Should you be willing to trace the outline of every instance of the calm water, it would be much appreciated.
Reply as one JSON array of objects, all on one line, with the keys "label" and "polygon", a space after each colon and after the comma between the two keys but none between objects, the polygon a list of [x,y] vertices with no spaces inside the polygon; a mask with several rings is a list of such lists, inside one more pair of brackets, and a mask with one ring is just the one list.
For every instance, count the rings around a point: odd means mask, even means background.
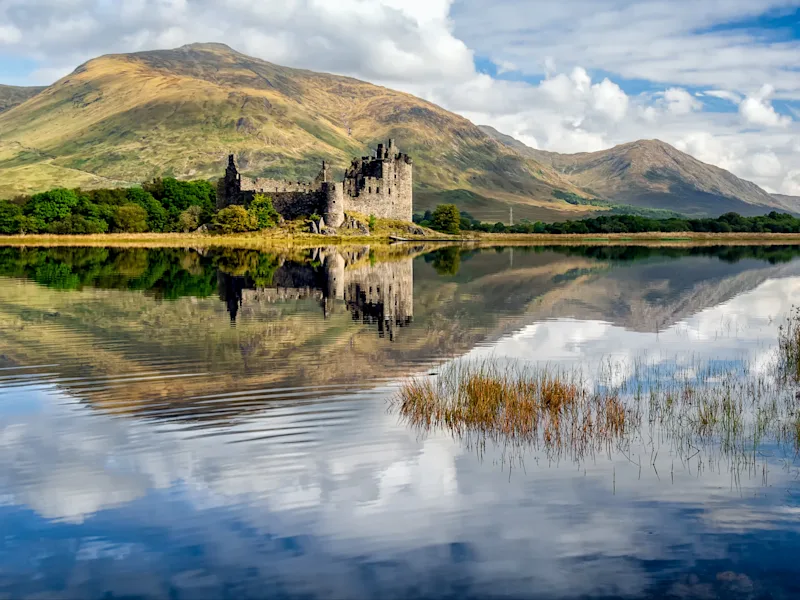
[{"label": "calm water", "polygon": [[614,359],[619,379],[631,378],[636,360],[679,371],[709,361],[758,372],[771,360],[780,323],[800,296],[800,249],[775,247],[667,249],[611,247],[409,251],[388,258],[367,249],[343,255],[324,250],[280,256],[238,250],[0,249],[0,598],[661,598],[794,598],[800,596],[800,473],[794,453],[767,439],[744,466],[730,459],[722,440],[709,440],[694,453],[677,447],[664,432],[650,431],[626,446],[579,459],[531,448],[511,455],[503,444],[479,449],[444,432],[412,430],[388,404],[405,376],[436,372],[458,357],[499,357],[586,368]]}]

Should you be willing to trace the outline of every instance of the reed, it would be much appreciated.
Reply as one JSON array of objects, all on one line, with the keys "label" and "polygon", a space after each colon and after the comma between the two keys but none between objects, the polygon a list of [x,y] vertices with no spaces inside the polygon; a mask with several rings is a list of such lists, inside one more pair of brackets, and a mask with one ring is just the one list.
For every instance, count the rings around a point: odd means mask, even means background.
[{"label": "reed", "polygon": [[780,375],[784,380],[796,383],[800,383],[800,307],[793,307],[788,316],[780,327],[779,332],[778,346],[779,350],[779,371]]},{"label": "reed", "polygon": [[[391,405],[405,422],[421,431],[445,431],[482,451],[488,442],[522,453],[528,449],[543,450],[549,459],[567,457],[579,462],[602,451],[626,451],[634,441],[657,451],[652,439],[664,443],[681,459],[696,456],[702,449],[706,456],[719,455],[738,467],[754,465],[762,445],[773,442],[796,454],[800,451],[800,396],[796,384],[782,375],[786,349],[779,348],[774,367],[758,373],[745,362],[734,364],[716,362],[688,364],[677,371],[675,364],[638,360],[632,366],[610,359],[590,373],[579,367],[569,369],[494,358],[477,361],[456,361],[444,367],[439,375],[410,378],[402,384]],[[792,336],[798,330],[792,321]]]}]

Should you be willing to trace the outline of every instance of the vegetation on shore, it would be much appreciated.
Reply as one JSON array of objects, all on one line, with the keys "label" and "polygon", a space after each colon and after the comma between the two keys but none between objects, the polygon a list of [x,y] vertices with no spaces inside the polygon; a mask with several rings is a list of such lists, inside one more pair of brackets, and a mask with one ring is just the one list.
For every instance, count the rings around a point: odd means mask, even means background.
[{"label": "vegetation on shore", "polygon": [[0,201],[0,243],[8,245],[56,245],[185,246],[272,247],[276,246],[303,247],[360,243],[379,244],[400,240],[419,241],[457,241],[485,245],[493,241],[535,243],[685,243],[689,241],[723,241],[739,244],[742,240],[800,242],[800,218],[773,212],[761,217],[743,217],[732,212],[715,219],[652,219],[630,215],[610,216],[548,224],[523,220],[514,226],[482,223],[452,204],[439,205],[436,209],[413,217],[417,225],[356,214],[349,215],[359,227],[313,234],[311,224],[319,221],[319,214],[286,222],[276,211],[269,196],[258,194],[249,206],[216,210],[216,189],[207,181],[182,181],[166,178],[154,180],[141,187],[89,190],[59,188],[31,196],[20,196],[11,201]]},{"label": "vegetation on shore", "polygon": [[651,218],[633,215],[610,215],[553,223],[533,222],[523,219],[518,224],[510,225],[499,222],[492,224],[479,221],[466,212],[459,212],[454,205],[440,205],[436,210],[414,215],[414,222],[447,233],[474,232],[510,234],[581,235],[595,234],[690,233],[713,234],[743,233],[748,234],[800,233],[800,219],[786,213],[771,212],[765,216],[745,217],[735,213],[727,213],[716,218]]}]

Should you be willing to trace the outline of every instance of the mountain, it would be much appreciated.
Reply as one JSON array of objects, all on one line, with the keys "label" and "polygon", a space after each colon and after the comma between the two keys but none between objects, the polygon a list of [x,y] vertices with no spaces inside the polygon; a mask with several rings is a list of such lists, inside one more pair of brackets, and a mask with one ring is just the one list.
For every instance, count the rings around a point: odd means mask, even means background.
[{"label": "mountain", "polygon": [[43,87],[25,87],[9,86],[0,84],[0,113],[10,109],[24,102],[46,88]]},{"label": "mountain", "polygon": [[772,194],[773,199],[775,200],[788,211],[798,213],[796,212],[800,212],[800,197],[780,194]]},{"label": "mountain", "polygon": [[220,44],[192,44],[179,49],[104,56],[90,61],[26,102],[0,115],[0,197],[37,190],[56,184],[93,186],[135,184],[160,175],[187,178],[217,178],[223,173],[228,152],[234,152],[244,174],[294,179],[314,177],[323,158],[342,171],[353,157],[367,155],[376,144],[391,137],[415,159],[415,211],[431,207],[444,198],[455,197],[482,218],[507,216],[507,202],[515,203],[515,214],[532,218],[574,215],[587,210],[553,198],[554,190],[586,195],[552,168],[506,147],[464,118],[413,96],[346,77],[283,67],[249,57]]},{"label": "mountain", "polygon": [[689,215],[717,216],[726,212],[734,211],[744,215],[756,215],[775,210],[789,210],[800,213],[800,204],[792,204],[771,195],[755,184],[739,178],[727,171],[700,161],[659,140],[641,140],[616,146],[610,149],[591,153],[561,154],[533,149],[515,139],[487,126],[482,126],[481,130],[522,155],[550,166],[586,193],[614,202],[645,208],[665,208]]}]

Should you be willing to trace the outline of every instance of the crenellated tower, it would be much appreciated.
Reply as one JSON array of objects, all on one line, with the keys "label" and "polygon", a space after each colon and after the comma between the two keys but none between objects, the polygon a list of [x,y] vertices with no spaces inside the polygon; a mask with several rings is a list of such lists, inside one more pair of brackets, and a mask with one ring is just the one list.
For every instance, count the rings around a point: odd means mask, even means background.
[{"label": "crenellated tower", "polygon": [[364,156],[359,159],[354,159],[345,174],[344,193],[348,200],[347,209],[364,214],[372,214],[378,217],[411,221],[413,200],[412,160],[408,155],[397,151],[394,139],[390,139],[387,146],[379,143],[375,157]]}]

